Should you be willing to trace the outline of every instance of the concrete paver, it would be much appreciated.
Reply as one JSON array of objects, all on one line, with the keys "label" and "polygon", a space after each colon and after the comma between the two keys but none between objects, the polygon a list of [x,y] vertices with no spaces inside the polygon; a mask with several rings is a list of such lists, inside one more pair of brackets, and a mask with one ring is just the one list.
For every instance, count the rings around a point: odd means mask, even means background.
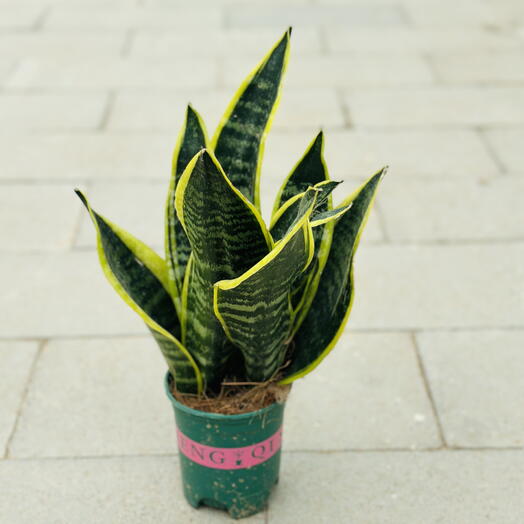
[{"label": "concrete paver", "polygon": [[94,130],[100,125],[108,102],[106,94],[42,94],[8,94],[0,97],[0,118],[4,126],[10,130],[37,131],[63,131],[72,132]]},{"label": "concrete paver", "polygon": [[[524,179],[520,176],[510,176],[474,179],[452,179],[443,177],[436,179],[406,178],[400,186],[391,176],[384,180],[382,197],[380,204],[385,220],[388,238],[394,241],[413,242],[428,242],[485,240],[519,239],[524,237],[524,209],[520,204],[520,196],[524,190]],[[507,213],[508,207],[513,212]]]},{"label": "concrete paver", "polygon": [[92,335],[142,334],[146,332],[146,328],[135,313],[122,301],[106,281],[100,268],[95,251],[72,253],[19,254],[12,253],[2,254],[0,261],[1,272],[0,285],[4,291],[0,296],[0,307],[3,319],[0,328],[0,337],[17,338],[31,337],[42,338],[81,335]]},{"label": "concrete paver", "polygon": [[[176,457],[168,456],[92,458],[74,460],[54,460],[36,461],[32,460],[6,461],[0,463],[0,481],[4,488],[0,494],[0,518],[2,522],[15,522],[19,524],[49,523],[64,524],[84,524],[88,515],[90,523],[97,524],[111,522],[117,524],[171,524],[179,521],[187,524],[232,522],[224,512],[204,508],[197,511],[189,506],[183,499],[181,483],[178,476],[179,463]],[[263,524],[264,515],[256,515],[242,522]]]},{"label": "concrete paver", "polygon": [[524,88],[516,86],[495,87],[491,86],[457,86],[444,88],[439,86],[432,88],[395,89],[383,90],[382,89],[361,91],[354,90],[347,95],[346,100],[356,125],[375,127],[391,127],[407,126],[434,127],[509,125],[523,124],[524,120]]},{"label": "concrete paver", "polygon": [[524,503],[521,495],[524,478],[522,466],[524,458],[522,451],[460,452],[442,451],[425,453],[390,452],[386,453],[350,453],[316,454],[294,453],[284,457],[283,466],[287,474],[282,476],[281,483],[270,501],[269,522],[278,523],[312,522],[326,524],[333,522],[349,522],[401,524],[437,523],[458,521],[462,524],[491,524],[495,522],[518,524],[524,508]]},{"label": "concrete paver", "polygon": [[[524,312],[524,268],[521,262],[524,256],[524,242],[515,242],[504,245],[502,257],[501,248],[499,244],[441,245],[387,245],[362,246],[357,257],[355,274],[357,279],[355,303],[349,326],[362,329],[430,329],[495,327],[508,328],[521,325]],[[489,299],[485,296],[489,286]]]},{"label": "concrete paver", "polygon": [[524,443],[524,416],[521,407],[524,390],[522,378],[524,370],[523,331],[518,330],[509,332],[495,331],[448,333],[421,333],[417,338],[447,442],[450,446],[467,447],[522,447]]},{"label": "concrete paver", "polygon": [[4,457],[11,437],[14,432],[20,408],[24,398],[27,384],[30,377],[30,372],[38,350],[38,342],[0,341],[0,359],[1,369],[6,371],[0,384],[0,395],[2,399],[0,406],[0,457]]},{"label": "concrete paver", "polygon": [[41,457],[151,454],[176,452],[176,444],[173,414],[163,390],[165,367],[160,351],[151,337],[136,337],[87,340],[77,339],[53,341],[46,345],[38,361],[10,450],[10,457]]},{"label": "concrete paver", "polygon": [[[286,408],[286,419],[284,449],[290,450],[405,449],[436,448],[441,445],[436,424],[418,367],[417,359],[411,337],[405,334],[383,333],[363,334],[346,331],[329,357],[311,374],[295,383]],[[329,437],[324,433],[329,426]]]},{"label": "concrete paver", "polygon": [[71,247],[73,240],[76,221],[79,212],[78,203],[72,198],[71,187],[67,185],[40,185],[14,184],[3,187],[0,191],[0,232],[3,238],[1,250],[14,253],[44,251],[64,251]]}]

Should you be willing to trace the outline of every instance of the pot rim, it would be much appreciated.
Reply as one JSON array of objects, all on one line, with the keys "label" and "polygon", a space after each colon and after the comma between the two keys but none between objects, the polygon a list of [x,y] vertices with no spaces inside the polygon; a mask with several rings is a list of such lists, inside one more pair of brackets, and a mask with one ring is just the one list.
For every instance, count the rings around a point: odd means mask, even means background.
[{"label": "pot rim", "polygon": [[167,371],[164,380],[164,389],[169,399],[176,408],[190,415],[201,418],[216,420],[227,420],[240,421],[264,415],[272,409],[273,409],[276,404],[282,404],[284,403],[275,402],[270,405],[258,410],[239,414],[221,414],[198,410],[189,407],[183,404],[176,399],[171,392],[170,383],[172,380],[171,372]]}]

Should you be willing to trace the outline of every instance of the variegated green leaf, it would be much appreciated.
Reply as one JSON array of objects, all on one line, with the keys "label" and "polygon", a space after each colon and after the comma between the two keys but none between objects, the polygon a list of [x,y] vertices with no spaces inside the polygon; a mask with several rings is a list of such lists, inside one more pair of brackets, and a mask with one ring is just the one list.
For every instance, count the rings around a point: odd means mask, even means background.
[{"label": "variegated green leaf", "polygon": [[185,301],[187,314],[183,341],[197,361],[206,382],[206,387],[213,388],[221,377],[231,350],[222,328],[213,311],[213,284],[219,280],[236,278],[268,254],[272,246],[271,238],[257,210],[232,184],[216,160],[208,151],[204,150],[194,157],[187,167],[179,182],[175,197],[176,211],[188,237],[192,250],[191,270],[188,279]]},{"label": "variegated green leaf", "polygon": [[259,187],[259,179],[265,139],[280,97],[280,85],[288,60],[291,29],[290,28],[244,81],[229,105],[212,140],[212,147],[218,160],[231,181],[256,207],[260,210]]},{"label": "variegated green leaf", "polygon": [[[298,210],[306,191],[305,191],[290,198],[273,216],[270,227],[270,232],[274,240],[277,241],[283,237],[291,224],[296,218]],[[313,187],[318,190],[315,207],[312,213],[310,220],[314,225],[318,226],[326,222],[318,219],[324,217],[326,212],[331,208],[331,202],[329,197],[333,190],[340,182],[326,180],[317,184]]]},{"label": "variegated green leaf", "polygon": [[169,289],[174,299],[178,314],[181,315],[180,298],[187,264],[191,250],[189,242],[175,211],[174,197],[177,183],[185,168],[190,161],[201,149],[205,148],[207,143],[205,127],[198,113],[189,105],[187,109],[185,122],[177,141],[173,155],[172,170],[165,211],[165,250],[168,273]]},{"label": "variegated green leaf", "polygon": [[312,259],[314,246],[309,219],[314,203],[315,191],[309,191],[313,197],[309,209],[305,209],[302,218],[295,223],[287,234],[269,254],[245,273],[236,279],[220,281],[215,284],[214,306],[216,315],[220,320],[228,337],[241,351],[244,357],[247,379],[257,381],[269,380],[283,363],[286,353],[293,320],[293,312],[290,302],[291,288],[296,279],[308,266]]},{"label": "variegated green leaf", "polygon": [[276,196],[272,214],[274,216],[283,205],[287,203],[290,199],[323,181],[329,180],[329,176],[323,155],[324,143],[323,132],[320,132],[310,144],[301,158],[284,181]]},{"label": "variegated green leaf", "polygon": [[164,261],[151,249],[134,237],[97,213],[91,208],[85,196],[77,190],[77,194],[89,212],[97,233],[97,243],[99,259],[106,277],[124,301],[141,317],[152,332],[160,347],[175,381],[177,389],[182,392],[195,393],[202,391],[202,382],[199,370],[190,354],[178,339],[180,335],[180,325],[171,296],[168,291],[167,269]]},{"label": "variegated green leaf", "polygon": [[[292,293],[292,303],[296,316],[294,330],[298,329],[300,323],[303,319],[307,309],[311,303],[310,290],[319,268],[323,266],[330,241],[332,228],[324,226],[329,220],[329,213],[334,220],[342,211],[332,211],[330,195],[339,182],[326,180],[315,185],[314,188],[318,190],[315,208],[310,218],[315,244],[315,251],[313,262],[305,272],[294,282]],[[298,208],[307,192],[303,192],[291,197],[277,212],[273,217],[270,231],[274,239],[277,240],[282,237],[297,213]]]},{"label": "variegated green leaf", "polygon": [[353,277],[353,262],[355,253],[379,183],[386,170],[382,170],[371,178],[353,195],[343,203],[352,206],[336,222],[333,229],[333,236],[328,258],[317,286],[312,304],[304,321],[294,336],[294,348],[291,364],[285,371],[287,377],[281,382],[289,383],[305,375],[317,366],[333,347],[341,334],[349,316],[354,296]]},{"label": "variegated green leaf", "polygon": [[346,212],[348,211],[352,204],[344,205],[337,208],[328,210],[320,213],[315,214],[312,218],[311,224],[313,228],[314,228],[327,223],[340,217]]}]

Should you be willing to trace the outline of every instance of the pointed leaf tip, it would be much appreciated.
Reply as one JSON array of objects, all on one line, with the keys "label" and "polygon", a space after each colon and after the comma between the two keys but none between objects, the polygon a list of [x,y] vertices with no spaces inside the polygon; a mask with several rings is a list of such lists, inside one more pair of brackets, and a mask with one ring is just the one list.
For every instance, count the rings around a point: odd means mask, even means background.
[{"label": "pointed leaf tip", "polygon": [[78,196],[82,203],[87,209],[89,208],[86,197],[85,196],[80,189],[76,188],[75,187],[74,191],[77,196]]}]

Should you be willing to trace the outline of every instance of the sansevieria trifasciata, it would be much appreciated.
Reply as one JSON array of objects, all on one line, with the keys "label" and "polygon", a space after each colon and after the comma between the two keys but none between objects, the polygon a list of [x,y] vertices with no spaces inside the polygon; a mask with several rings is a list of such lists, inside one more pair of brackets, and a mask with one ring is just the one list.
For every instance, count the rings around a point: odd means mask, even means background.
[{"label": "sansevieria trifasciata", "polygon": [[96,231],[99,259],[107,279],[123,299],[144,321],[156,340],[166,360],[177,390],[182,393],[211,394],[217,391],[225,378],[246,382],[275,381],[285,385],[305,375],[318,365],[334,346],[349,316],[354,296],[353,263],[356,250],[379,184],[386,169],[380,170],[338,206],[333,206],[331,193],[338,183],[330,180],[324,158],[324,136],[322,132],[314,138],[277,193],[270,223],[266,226],[260,214],[260,175],[265,139],[280,97],[281,84],[287,65],[291,32],[290,28],[248,76],[233,98],[212,137],[208,138],[202,119],[195,109],[189,106],[174,152],[165,213],[165,258],[95,211],[81,192],[77,193],[90,214]]}]

